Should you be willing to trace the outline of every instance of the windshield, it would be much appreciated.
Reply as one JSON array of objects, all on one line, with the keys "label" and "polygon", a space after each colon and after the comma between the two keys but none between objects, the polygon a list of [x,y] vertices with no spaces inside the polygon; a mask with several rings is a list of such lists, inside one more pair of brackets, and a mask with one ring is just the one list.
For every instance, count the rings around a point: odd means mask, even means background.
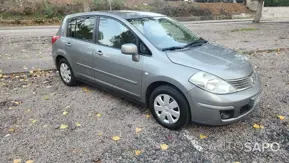
[{"label": "windshield", "polygon": [[161,49],[165,49],[171,47],[181,47],[193,42],[199,39],[199,38],[188,29],[179,23],[168,18],[164,17],[148,17],[150,18],[145,18],[129,19],[128,21],[138,29],[148,40],[158,48]]}]

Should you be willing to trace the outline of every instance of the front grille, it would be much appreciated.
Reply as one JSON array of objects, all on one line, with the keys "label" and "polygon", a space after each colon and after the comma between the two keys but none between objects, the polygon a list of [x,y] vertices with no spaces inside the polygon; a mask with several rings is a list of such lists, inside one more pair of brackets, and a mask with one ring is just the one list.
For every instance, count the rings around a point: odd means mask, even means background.
[{"label": "front grille", "polygon": [[252,87],[253,83],[255,79],[254,77],[254,73],[253,72],[250,76],[240,79],[233,80],[229,80],[228,83],[229,83],[238,91],[244,90],[249,88]]}]

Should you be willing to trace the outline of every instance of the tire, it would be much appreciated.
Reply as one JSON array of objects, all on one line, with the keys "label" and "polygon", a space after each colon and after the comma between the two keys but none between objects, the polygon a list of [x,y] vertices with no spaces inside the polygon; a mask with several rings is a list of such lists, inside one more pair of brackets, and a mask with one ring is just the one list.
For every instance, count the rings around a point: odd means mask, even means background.
[{"label": "tire", "polygon": [[222,0],[223,3],[230,3],[232,1],[230,0]]},{"label": "tire", "polygon": [[174,130],[180,129],[186,125],[189,122],[190,118],[190,109],[185,97],[182,93],[181,93],[175,88],[171,86],[167,85],[163,85],[156,88],[151,94],[149,100],[149,106],[152,114],[156,121],[161,125],[169,129]]},{"label": "tire", "polygon": [[[68,86],[75,86],[77,83],[75,76],[70,64],[69,63],[65,58],[61,58],[63,59],[60,59],[58,63],[58,67],[59,75],[64,84]],[[68,75],[68,77],[62,72],[64,72],[62,67],[60,66],[66,66],[67,68],[67,72],[69,71],[70,73],[71,74],[67,73],[65,74]]]}]

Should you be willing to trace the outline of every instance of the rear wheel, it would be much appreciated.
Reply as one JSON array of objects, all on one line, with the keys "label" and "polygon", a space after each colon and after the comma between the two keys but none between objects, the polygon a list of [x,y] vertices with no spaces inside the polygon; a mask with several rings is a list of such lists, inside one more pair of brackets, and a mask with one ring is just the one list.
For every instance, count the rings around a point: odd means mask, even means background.
[{"label": "rear wheel", "polygon": [[189,122],[190,118],[190,114],[189,107],[185,98],[177,89],[173,87],[168,85],[164,85],[157,88],[153,91],[150,97],[149,101],[149,105],[153,116],[156,120],[158,123],[167,128],[175,130],[178,129],[182,128],[184,126]]},{"label": "rear wheel", "polygon": [[59,74],[64,84],[68,85],[69,86],[75,86],[76,84],[76,77],[75,79],[74,74],[70,65],[66,59],[62,58],[58,63],[58,66]]},{"label": "rear wheel", "polygon": [[231,0],[222,0],[222,2],[227,3],[231,2]]}]

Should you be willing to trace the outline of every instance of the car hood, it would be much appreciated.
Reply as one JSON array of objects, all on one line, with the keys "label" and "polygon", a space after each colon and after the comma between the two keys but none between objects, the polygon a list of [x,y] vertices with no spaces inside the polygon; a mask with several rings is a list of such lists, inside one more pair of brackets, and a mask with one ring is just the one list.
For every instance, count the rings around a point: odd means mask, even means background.
[{"label": "car hood", "polygon": [[167,51],[167,55],[170,60],[174,63],[193,68],[213,74],[219,77],[227,80],[232,79],[236,79],[245,77],[250,75],[253,71],[252,65],[250,63],[247,57],[241,54],[239,54],[233,50],[224,48],[220,46],[207,43],[201,46],[195,47],[179,51]]}]

